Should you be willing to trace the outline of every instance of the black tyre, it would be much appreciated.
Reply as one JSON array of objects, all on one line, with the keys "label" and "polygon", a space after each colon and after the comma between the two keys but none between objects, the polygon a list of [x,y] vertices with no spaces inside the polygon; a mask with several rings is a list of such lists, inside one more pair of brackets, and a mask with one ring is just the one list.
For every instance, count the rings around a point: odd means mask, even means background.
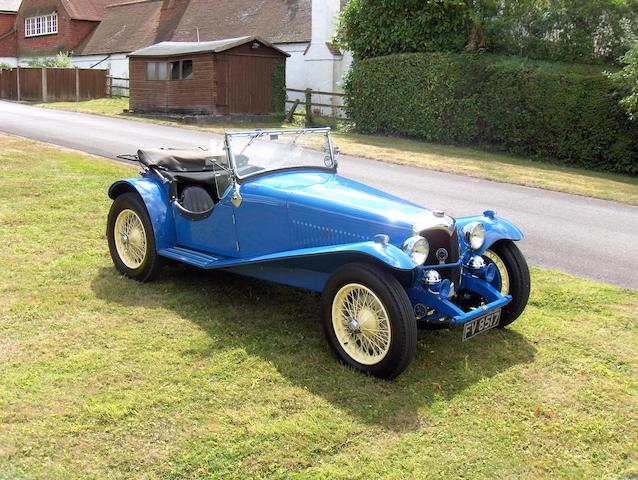
[{"label": "black tyre", "polygon": [[145,205],[136,193],[126,193],[117,197],[114,201],[109,212],[107,223],[107,236],[110,253],[115,266],[120,272],[129,277],[142,282],[150,281],[156,276],[161,267],[161,259],[157,254],[154,233]]},{"label": "black tyre", "polygon": [[359,263],[352,263],[339,268],[328,280],[322,296],[322,311],[324,332],[330,346],[339,360],[359,371],[387,379],[392,379],[404,371],[409,365],[416,353],[417,331],[415,316],[409,299],[404,289],[393,276],[372,265]]},{"label": "black tyre", "polygon": [[484,254],[487,261],[494,263],[497,268],[498,272],[497,278],[492,283],[494,287],[500,290],[502,294],[510,294],[512,297],[512,302],[503,308],[499,327],[504,327],[515,321],[522,313],[527,305],[530,293],[530,275],[527,263],[523,255],[514,242],[510,241],[501,241],[490,247]]}]

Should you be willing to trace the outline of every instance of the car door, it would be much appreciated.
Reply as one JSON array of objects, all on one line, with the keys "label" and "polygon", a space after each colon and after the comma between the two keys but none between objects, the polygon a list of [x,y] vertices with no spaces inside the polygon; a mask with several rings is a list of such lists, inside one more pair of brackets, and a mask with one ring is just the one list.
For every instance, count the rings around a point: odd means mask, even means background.
[{"label": "car door", "polygon": [[240,186],[241,203],[235,210],[237,239],[239,246],[239,253],[241,257],[250,257],[283,251],[290,249],[290,241],[286,197],[278,194],[272,189],[258,181],[247,181]]},{"label": "car door", "polygon": [[203,252],[226,257],[239,257],[239,247],[236,228],[235,208],[231,202],[233,190],[228,172],[217,172],[216,187],[221,197],[215,205],[211,214],[207,218],[194,220],[183,216],[173,204],[173,211],[178,245]]}]

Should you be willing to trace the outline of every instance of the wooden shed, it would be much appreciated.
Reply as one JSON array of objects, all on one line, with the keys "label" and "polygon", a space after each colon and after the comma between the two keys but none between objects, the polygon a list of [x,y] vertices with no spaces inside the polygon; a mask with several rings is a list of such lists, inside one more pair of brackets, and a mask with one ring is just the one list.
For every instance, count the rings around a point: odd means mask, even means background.
[{"label": "wooden shed", "polygon": [[135,51],[129,55],[130,88],[130,109],[140,112],[166,112],[221,115],[260,115],[283,112],[285,99],[285,64],[287,53],[255,36],[204,42],[163,42]]}]

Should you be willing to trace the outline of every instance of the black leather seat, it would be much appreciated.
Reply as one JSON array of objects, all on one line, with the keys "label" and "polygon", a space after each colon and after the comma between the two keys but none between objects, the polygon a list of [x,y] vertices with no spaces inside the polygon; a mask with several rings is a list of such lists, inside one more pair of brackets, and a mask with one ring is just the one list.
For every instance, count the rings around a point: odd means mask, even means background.
[{"label": "black leather seat", "polygon": [[175,204],[179,213],[183,216],[192,220],[200,220],[208,217],[212,212],[215,205],[213,200],[205,188],[195,185],[189,185],[184,188],[179,199]]}]

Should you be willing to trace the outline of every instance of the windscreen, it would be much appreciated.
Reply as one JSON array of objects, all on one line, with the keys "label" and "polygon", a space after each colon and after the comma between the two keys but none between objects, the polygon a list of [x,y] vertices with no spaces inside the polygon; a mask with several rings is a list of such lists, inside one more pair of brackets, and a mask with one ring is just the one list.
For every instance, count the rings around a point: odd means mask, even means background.
[{"label": "windscreen", "polygon": [[228,135],[229,147],[234,155],[237,177],[242,178],[258,173],[283,169],[304,167],[313,168],[327,168],[331,169],[335,166],[328,130],[323,129],[319,130],[298,130],[270,132],[250,132],[232,133]]}]

